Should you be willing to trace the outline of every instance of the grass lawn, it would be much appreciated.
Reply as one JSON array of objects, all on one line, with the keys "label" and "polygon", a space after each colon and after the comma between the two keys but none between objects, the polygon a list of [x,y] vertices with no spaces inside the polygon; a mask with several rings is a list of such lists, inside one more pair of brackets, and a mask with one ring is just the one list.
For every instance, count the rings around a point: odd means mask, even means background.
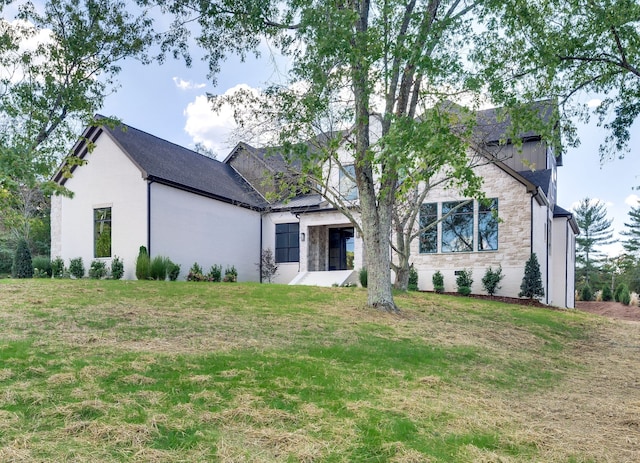
[{"label": "grass lawn", "polygon": [[366,292],[357,288],[316,288],[250,284],[69,280],[1,280],[0,285],[0,461],[169,462],[640,462],[640,324],[607,320],[578,312],[529,308],[466,298],[418,293],[397,295],[402,315],[388,315],[365,308]]}]

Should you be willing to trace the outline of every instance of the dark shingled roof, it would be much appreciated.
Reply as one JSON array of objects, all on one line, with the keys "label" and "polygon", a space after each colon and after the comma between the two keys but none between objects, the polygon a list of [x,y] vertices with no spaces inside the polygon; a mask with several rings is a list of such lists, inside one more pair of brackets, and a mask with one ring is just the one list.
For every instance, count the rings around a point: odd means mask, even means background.
[{"label": "dark shingled roof", "polygon": [[551,180],[552,169],[542,169],[544,170],[530,171],[529,170],[517,172],[522,176],[529,181],[543,190],[544,194],[548,196],[548,192]]},{"label": "dark shingled roof", "polygon": [[573,213],[559,206],[555,205],[553,213],[554,217],[572,217]]},{"label": "dark shingled roof", "polygon": [[247,207],[263,208],[267,202],[230,166],[218,161],[129,126],[123,125],[112,128],[106,126],[102,128],[111,135],[131,159],[145,174],[147,178],[201,194],[241,205]]},{"label": "dark shingled roof", "polygon": [[[499,119],[500,112],[504,111],[504,108],[492,108],[478,111],[477,122],[477,129],[482,131],[485,143],[494,143],[500,141],[506,134],[511,123],[511,119],[508,115]],[[545,123],[550,122],[553,116],[554,106],[550,100],[544,100],[531,103],[527,109],[537,114],[540,120]],[[523,139],[538,137],[540,134],[533,130],[518,134]]]}]

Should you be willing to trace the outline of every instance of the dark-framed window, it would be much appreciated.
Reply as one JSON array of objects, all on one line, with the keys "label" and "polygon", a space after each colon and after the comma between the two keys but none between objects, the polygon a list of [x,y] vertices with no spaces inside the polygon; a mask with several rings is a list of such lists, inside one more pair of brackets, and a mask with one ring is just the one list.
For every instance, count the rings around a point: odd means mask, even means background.
[{"label": "dark-framed window", "polygon": [[94,209],[94,257],[98,258],[111,257],[112,245],[112,211],[111,207],[106,207],[104,208],[98,208]]},{"label": "dark-framed window", "polygon": [[425,203],[420,206],[419,227],[420,225],[419,246],[419,253],[437,253],[437,239],[438,235],[437,224],[438,220],[437,207],[437,203]]},{"label": "dark-framed window", "polygon": [[498,249],[498,198],[487,199],[487,202],[479,202],[478,219],[478,251],[490,251]]},{"label": "dark-framed window", "polygon": [[277,263],[295,262],[299,262],[299,223],[294,223],[276,224],[276,233],[275,258]]},{"label": "dark-framed window", "polygon": [[357,187],[355,181],[355,166],[352,164],[340,166],[339,177],[339,191],[341,196],[346,200],[354,200],[358,198],[358,192]]},{"label": "dark-framed window", "polygon": [[474,216],[474,212],[473,201],[450,201],[442,203],[442,228],[441,249],[443,253],[452,252],[469,252],[473,251],[473,244],[474,226],[473,222]]}]

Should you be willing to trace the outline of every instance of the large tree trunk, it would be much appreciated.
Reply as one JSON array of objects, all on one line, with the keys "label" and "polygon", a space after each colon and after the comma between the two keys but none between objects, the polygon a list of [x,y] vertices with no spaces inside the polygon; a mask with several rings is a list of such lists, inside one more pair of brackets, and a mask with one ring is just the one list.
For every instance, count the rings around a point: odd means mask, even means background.
[{"label": "large tree trunk", "polygon": [[390,268],[391,263],[389,242],[391,229],[392,210],[394,203],[393,194],[386,194],[381,191],[378,198],[376,193],[373,164],[370,154],[369,97],[369,74],[370,68],[364,51],[368,46],[368,39],[366,33],[368,25],[369,0],[354,3],[359,13],[353,45],[356,49],[363,50],[362,54],[356,55],[351,63],[351,74],[355,103],[355,133],[356,137],[355,156],[355,164],[356,182],[359,190],[364,247],[368,273],[368,306],[384,311],[397,312],[398,308],[395,304],[391,287]]},{"label": "large tree trunk", "polygon": [[[368,305],[383,311],[395,312],[399,311],[393,299],[390,270],[391,261],[390,257],[389,238],[391,226],[390,219],[390,214],[386,212],[393,204],[381,204],[376,208],[375,196],[368,194],[361,194],[361,207],[364,247],[368,273]],[[373,185],[367,185],[372,189]]]}]

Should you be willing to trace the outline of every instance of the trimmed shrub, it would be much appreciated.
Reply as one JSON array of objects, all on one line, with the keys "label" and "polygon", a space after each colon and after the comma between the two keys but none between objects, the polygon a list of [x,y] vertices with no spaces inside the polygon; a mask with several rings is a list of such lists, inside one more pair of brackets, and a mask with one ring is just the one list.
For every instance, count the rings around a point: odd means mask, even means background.
[{"label": "trimmed shrub", "polygon": [[613,298],[613,296],[611,288],[609,285],[605,285],[602,289],[602,301],[611,301]]},{"label": "trimmed shrub", "polygon": [[111,277],[116,280],[118,280],[122,278],[124,274],[124,267],[123,260],[118,257],[119,256],[114,256],[111,266]]},{"label": "trimmed shrub", "polygon": [[368,272],[366,268],[367,267],[364,267],[360,269],[359,274],[359,278],[360,284],[363,288],[367,288],[368,282]]},{"label": "trimmed shrub", "polygon": [[138,255],[136,261],[136,278],[139,280],[146,280],[150,278],[150,270],[151,262],[147,250],[145,246],[140,246]]},{"label": "trimmed shrub", "polygon": [[12,271],[12,276],[15,278],[33,278],[33,270],[31,253],[26,240],[22,239],[18,243],[14,256]]},{"label": "trimmed shrub", "polygon": [[71,275],[77,279],[83,278],[85,274],[85,269],[82,257],[78,257],[70,260],[69,271]]},{"label": "trimmed shrub", "polygon": [[438,270],[433,274],[432,278],[432,282],[434,290],[437,293],[443,293],[444,291],[444,278],[441,272]]},{"label": "trimmed shrub", "polygon": [[[42,256],[32,257],[32,266],[34,270],[34,277],[36,272],[35,270],[38,268],[39,278],[51,277],[52,273],[52,269],[51,260],[47,257]],[[42,275],[43,272],[46,275]]]},{"label": "trimmed shrub", "polygon": [[503,278],[502,269],[500,265],[499,265],[498,269],[494,271],[491,266],[486,270],[485,274],[482,279],[482,283],[483,287],[490,296],[493,296],[497,290],[498,290],[502,287],[499,284]]},{"label": "trimmed shrub", "polygon": [[215,282],[221,282],[222,280],[222,266],[220,265],[215,264],[211,266],[211,267],[208,274],[207,273],[208,281]]},{"label": "trimmed shrub", "polygon": [[107,274],[107,270],[106,263],[103,261],[97,260],[93,260],[90,265],[89,272],[89,278],[94,279],[100,279],[104,278]]},{"label": "trimmed shrub", "polygon": [[469,296],[471,293],[471,288],[467,286],[460,286],[462,287],[458,287],[458,293],[464,296]]},{"label": "trimmed shrub", "polygon": [[472,269],[464,269],[462,270],[456,271],[456,278],[457,292],[462,295],[467,296],[471,293],[471,287],[473,283],[472,274]]},{"label": "trimmed shrub", "polygon": [[235,267],[236,266],[226,267],[223,281],[226,282],[237,282],[238,273]]},{"label": "trimmed shrub", "polygon": [[64,264],[64,260],[59,256],[58,256],[53,260],[52,259],[51,264],[52,276],[54,278],[63,278],[64,274],[65,267]]},{"label": "trimmed shrub", "polygon": [[162,256],[155,256],[150,262],[150,268],[149,275],[151,279],[155,280],[162,281],[166,280],[167,274],[168,265],[171,261],[167,258]]},{"label": "trimmed shrub", "polygon": [[176,281],[178,278],[180,273],[181,267],[180,265],[173,262],[169,259],[168,258],[167,269],[167,275],[170,281]]},{"label": "trimmed shrub", "polygon": [[545,293],[543,288],[539,264],[535,253],[532,253],[525,266],[525,271],[520,288],[519,297],[525,297],[531,299],[543,297]]},{"label": "trimmed shrub", "polygon": [[592,301],[593,299],[593,293],[592,289],[589,284],[584,284],[582,288],[580,293],[580,297],[582,301]]},{"label": "trimmed shrub", "polygon": [[407,289],[410,291],[418,291],[418,273],[416,269],[411,264],[409,272],[408,284]]}]

